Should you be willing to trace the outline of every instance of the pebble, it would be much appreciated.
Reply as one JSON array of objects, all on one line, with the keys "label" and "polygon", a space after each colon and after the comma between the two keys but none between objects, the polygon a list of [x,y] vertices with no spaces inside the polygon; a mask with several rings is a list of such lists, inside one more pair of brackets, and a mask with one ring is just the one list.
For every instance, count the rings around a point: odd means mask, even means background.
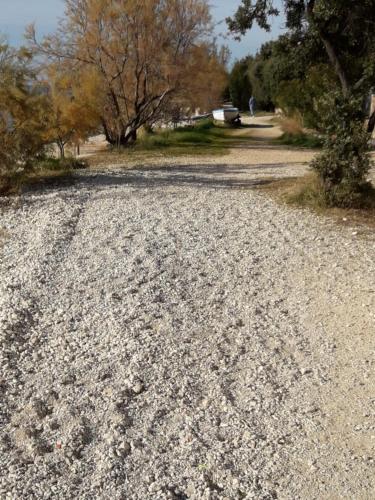
[{"label": "pebble", "polygon": [[132,387],[133,392],[138,395],[142,393],[144,390],[145,389],[144,386],[142,382],[138,381]]}]

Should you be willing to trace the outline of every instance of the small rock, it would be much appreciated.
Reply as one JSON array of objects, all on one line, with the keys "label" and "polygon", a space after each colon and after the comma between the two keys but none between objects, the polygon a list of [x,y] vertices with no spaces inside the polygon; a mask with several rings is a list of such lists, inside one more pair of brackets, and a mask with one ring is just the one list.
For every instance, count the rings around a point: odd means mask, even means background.
[{"label": "small rock", "polygon": [[122,456],[127,456],[131,451],[131,447],[130,443],[126,441],[123,441],[119,444],[118,449],[118,450]]},{"label": "small rock", "polygon": [[141,394],[144,390],[145,389],[143,383],[141,381],[138,381],[132,386],[132,390],[134,394]]}]

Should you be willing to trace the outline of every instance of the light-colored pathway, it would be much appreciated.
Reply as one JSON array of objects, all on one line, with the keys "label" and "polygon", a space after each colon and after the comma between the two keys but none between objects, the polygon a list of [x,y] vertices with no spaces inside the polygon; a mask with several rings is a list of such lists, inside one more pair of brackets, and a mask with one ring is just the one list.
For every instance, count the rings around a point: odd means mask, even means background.
[{"label": "light-colored pathway", "polygon": [[5,230],[0,256],[0,499],[72,498],[157,499],[371,499],[374,491],[374,462],[375,242],[306,212],[283,207],[251,188],[269,171],[282,173],[297,167],[227,163],[222,158],[220,164],[182,164],[81,174],[74,185],[25,194],[14,206],[2,207],[1,225]]}]

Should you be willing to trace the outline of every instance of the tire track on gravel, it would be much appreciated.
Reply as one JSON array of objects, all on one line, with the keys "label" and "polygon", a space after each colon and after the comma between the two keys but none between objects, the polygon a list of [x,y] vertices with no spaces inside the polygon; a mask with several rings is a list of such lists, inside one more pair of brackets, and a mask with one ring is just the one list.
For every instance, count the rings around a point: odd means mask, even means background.
[{"label": "tire track on gravel", "polygon": [[[4,248],[1,257],[1,266],[4,273],[9,273],[13,277],[8,281],[4,280],[0,287],[0,367],[0,375],[2,395],[4,399],[3,409],[15,410],[15,398],[19,397],[26,379],[32,377],[34,370],[22,372],[22,362],[27,358],[31,358],[38,362],[37,351],[38,347],[44,340],[39,330],[41,318],[43,314],[43,302],[46,298],[43,293],[47,282],[53,280],[54,274],[63,261],[69,251],[69,247],[75,235],[75,231],[88,199],[88,195],[76,198],[62,191],[56,195],[56,204],[51,207],[48,202],[48,197],[36,194],[31,196],[32,208],[38,210],[38,216],[31,219],[27,223],[39,228],[38,241],[31,242],[31,246],[23,255],[13,256],[12,260],[4,262]],[[11,271],[16,267],[23,267],[22,261],[27,262],[27,271],[18,279]],[[11,238],[22,238],[23,234],[17,234],[17,228],[13,226],[9,232]],[[9,420],[9,412],[3,412],[0,416],[2,426]],[[27,207],[25,211],[26,221],[30,214]],[[5,245],[11,243],[7,241]]]}]

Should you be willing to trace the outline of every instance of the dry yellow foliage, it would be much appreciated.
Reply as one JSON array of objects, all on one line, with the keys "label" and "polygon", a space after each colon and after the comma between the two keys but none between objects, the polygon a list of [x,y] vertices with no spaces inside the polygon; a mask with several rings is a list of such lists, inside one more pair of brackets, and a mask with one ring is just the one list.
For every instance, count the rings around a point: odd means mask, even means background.
[{"label": "dry yellow foliage", "polygon": [[37,43],[34,27],[29,28],[28,37],[34,49],[55,61],[68,62],[72,71],[80,73],[90,71],[94,80],[99,83],[100,95],[96,97],[97,111],[108,142],[119,145],[126,145],[135,140],[140,127],[153,122],[163,114],[173,98],[185,103],[209,106],[211,101],[216,100],[222,90],[225,72],[220,57],[207,41],[211,31],[211,20],[207,0],[66,0],[66,16],[55,35],[45,38],[42,43]]}]

